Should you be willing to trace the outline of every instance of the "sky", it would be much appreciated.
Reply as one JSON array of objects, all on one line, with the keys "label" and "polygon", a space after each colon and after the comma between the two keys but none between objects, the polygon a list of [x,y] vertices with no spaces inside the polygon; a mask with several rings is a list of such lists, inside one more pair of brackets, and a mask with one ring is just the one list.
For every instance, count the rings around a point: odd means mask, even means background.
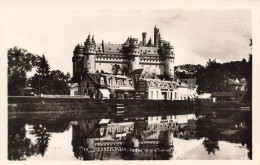
[{"label": "sky", "polygon": [[58,69],[64,72],[70,72],[72,75],[72,63],[73,49],[78,43],[83,44],[89,33],[94,35],[97,43],[108,42],[116,44],[120,44],[124,43],[128,36],[139,38],[139,42],[142,37],[142,32],[147,32],[147,37],[153,37],[153,29],[155,25],[159,28],[163,39],[171,42],[175,50],[175,65],[188,64],[200,64],[205,65],[208,59],[215,59],[219,62],[225,62],[241,60],[244,58],[247,60],[251,50],[249,46],[249,39],[252,38],[252,28],[251,11],[244,9],[171,9],[172,8],[159,10],[153,9],[105,9],[96,8],[87,10],[81,6],[71,8],[54,6],[49,7],[39,4],[32,7],[26,7],[21,4],[8,8],[10,9],[4,13],[8,16],[2,17],[0,31],[2,36],[5,40],[6,50],[15,46],[26,49],[31,53],[40,55],[44,54],[48,61],[52,70]]}]

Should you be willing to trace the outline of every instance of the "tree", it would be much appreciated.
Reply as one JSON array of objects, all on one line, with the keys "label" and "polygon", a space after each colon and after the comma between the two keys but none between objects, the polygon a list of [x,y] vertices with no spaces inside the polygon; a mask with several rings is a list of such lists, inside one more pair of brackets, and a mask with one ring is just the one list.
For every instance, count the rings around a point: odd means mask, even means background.
[{"label": "tree", "polygon": [[69,93],[69,88],[67,84],[65,83],[69,81],[70,74],[67,73],[66,75],[62,72],[59,70],[54,70],[49,72],[49,75],[44,78],[44,80],[43,82],[42,80],[40,85],[39,83],[39,79],[41,78],[39,74],[35,74],[31,79],[30,82],[31,80],[32,87],[38,89],[40,86],[41,84],[41,93],[47,94],[51,94],[68,95]]},{"label": "tree", "polygon": [[26,78],[26,73],[32,70],[32,68],[37,66],[39,62],[40,57],[37,55],[32,54],[26,51],[28,50],[24,49],[23,49],[16,47],[12,48],[11,47],[8,51],[8,95],[22,95],[23,93],[23,88],[27,87],[26,86],[27,76]]},{"label": "tree", "polygon": [[47,76],[50,72],[50,67],[47,60],[46,59],[44,55],[43,54],[40,60],[40,63],[37,69],[37,73],[41,75],[43,77]]},{"label": "tree", "polygon": [[48,76],[50,72],[50,67],[47,60],[46,59],[44,55],[42,55],[41,59],[40,57],[40,62],[36,71],[38,74],[37,79],[38,77],[38,84],[39,84],[37,89],[39,89],[39,94],[44,93],[46,94],[46,90],[45,89],[49,82],[49,76]]},{"label": "tree", "polygon": [[[248,62],[244,59],[240,61],[229,62],[221,64],[216,62],[216,60],[210,60],[207,63],[206,67],[200,67],[196,73],[197,85],[199,85],[198,90],[199,93],[209,93],[219,91],[226,91],[227,89],[226,83],[228,78],[234,79],[236,78],[240,79],[245,77],[248,82],[250,81],[250,76],[252,72],[252,63]],[[252,83],[249,83],[248,85],[249,89]],[[250,98],[247,100],[251,100]]]}]

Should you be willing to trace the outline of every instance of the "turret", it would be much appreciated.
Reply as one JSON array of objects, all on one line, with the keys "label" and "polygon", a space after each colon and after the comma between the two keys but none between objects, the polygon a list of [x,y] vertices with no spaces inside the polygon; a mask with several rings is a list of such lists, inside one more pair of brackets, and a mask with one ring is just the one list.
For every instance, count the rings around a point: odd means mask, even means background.
[{"label": "turret", "polygon": [[78,44],[74,49],[73,54],[75,55],[72,57],[73,67],[73,76],[76,76],[76,74],[80,74],[82,72],[82,68],[83,60],[82,62],[83,56],[83,48],[84,48],[83,46]]},{"label": "turret", "polygon": [[133,72],[134,70],[139,69],[140,52],[138,44],[138,40],[139,39],[130,37],[129,42],[130,44],[128,50],[129,65],[128,70],[129,68],[129,73]]},{"label": "turret", "polygon": [[166,43],[168,42],[163,43],[163,44],[162,48],[161,48],[164,55],[165,61],[165,65],[164,69],[165,75],[174,76],[174,61],[175,55],[173,49],[174,49],[173,46],[170,45],[170,42]]},{"label": "turret", "polygon": [[95,59],[96,51],[95,47],[96,49],[96,44],[94,40],[94,36],[93,34],[92,39],[90,39],[90,35],[89,33],[88,37],[84,43],[84,71],[90,72],[91,73],[95,73],[96,69],[95,68]]}]

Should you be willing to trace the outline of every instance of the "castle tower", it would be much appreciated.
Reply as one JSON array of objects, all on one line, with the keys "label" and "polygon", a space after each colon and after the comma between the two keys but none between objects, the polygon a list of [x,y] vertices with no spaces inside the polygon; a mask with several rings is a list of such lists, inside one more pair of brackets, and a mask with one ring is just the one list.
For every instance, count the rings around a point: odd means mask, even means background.
[{"label": "castle tower", "polygon": [[165,62],[164,73],[165,75],[174,76],[174,61],[175,55],[173,49],[174,49],[173,46],[170,45],[170,42],[167,43],[167,42],[163,44],[164,54]]},{"label": "castle tower", "polygon": [[132,37],[129,39],[130,43],[128,51],[128,55],[129,61],[128,65],[129,73],[133,72],[134,70],[139,69],[140,53],[139,47],[138,44],[138,39],[136,38],[132,38]]},{"label": "castle tower", "polygon": [[154,47],[158,47],[159,45],[159,35],[160,35],[158,27],[157,29],[155,25],[154,30]]},{"label": "castle tower", "polygon": [[88,37],[84,43],[84,52],[83,65],[84,71],[90,72],[91,73],[95,73],[96,71],[95,62],[96,48],[95,50],[96,44],[94,40],[94,34],[91,40],[90,38],[90,34],[89,33]]},{"label": "castle tower", "polygon": [[146,46],[146,37],[147,33],[145,32],[143,32],[142,35],[142,40],[143,46]]},{"label": "castle tower", "polygon": [[82,69],[83,61],[82,62],[83,54],[83,48],[84,48],[83,46],[78,44],[75,48],[73,52],[74,55],[72,59],[73,65],[73,76],[76,76],[81,74],[82,73]]}]

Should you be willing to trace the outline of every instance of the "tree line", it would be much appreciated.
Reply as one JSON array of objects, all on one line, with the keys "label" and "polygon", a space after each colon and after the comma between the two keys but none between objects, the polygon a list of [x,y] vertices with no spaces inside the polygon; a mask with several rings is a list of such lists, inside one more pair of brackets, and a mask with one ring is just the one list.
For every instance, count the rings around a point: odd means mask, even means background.
[{"label": "tree line", "polygon": [[196,75],[195,74],[196,79],[196,83],[198,86],[198,93],[208,93],[215,92],[226,91],[226,86],[227,80],[228,78],[232,79],[236,79],[236,78],[240,79],[244,78],[247,82],[248,92],[247,97],[248,101],[252,99],[252,58],[249,58],[248,62],[244,59],[241,61],[236,61],[220,64],[222,63],[217,63],[216,60],[209,60],[204,68],[204,66],[203,66],[198,69]]},{"label": "tree line", "polygon": [[[25,87],[30,87],[34,89],[35,93],[40,94],[51,94],[55,95],[56,94],[65,95],[69,94],[69,88],[66,83],[70,78],[70,73],[65,74],[59,70],[51,70],[48,62],[44,55],[40,56],[29,52],[25,49],[17,47],[13,47],[8,50],[8,95],[12,96],[25,95]],[[32,71],[33,68],[37,68],[36,72],[33,76],[28,78],[27,75],[28,72]]]}]

